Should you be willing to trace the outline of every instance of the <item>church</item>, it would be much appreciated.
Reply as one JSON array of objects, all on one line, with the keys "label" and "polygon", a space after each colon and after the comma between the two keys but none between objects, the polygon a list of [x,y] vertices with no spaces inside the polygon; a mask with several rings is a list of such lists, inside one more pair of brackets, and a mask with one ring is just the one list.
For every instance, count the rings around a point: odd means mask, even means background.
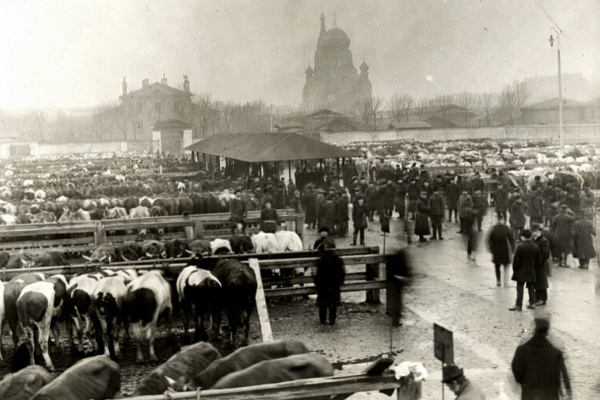
[{"label": "church", "polygon": [[370,100],[372,96],[372,87],[369,78],[369,67],[364,61],[360,66],[359,74],[353,63],[352,54],[350,50],[350,40],[345,32],[336,26],[335,19],[333,28],[327,30],[325,26],[325,16],[321,14],[321,27],[314,59],[314,69],[309,66],[306,70],[306,83],[304,87],[302,107],[304,112],[311,112],[326,109],[343,113],[349,113],[355,108],[355,104],[363,100]]}]

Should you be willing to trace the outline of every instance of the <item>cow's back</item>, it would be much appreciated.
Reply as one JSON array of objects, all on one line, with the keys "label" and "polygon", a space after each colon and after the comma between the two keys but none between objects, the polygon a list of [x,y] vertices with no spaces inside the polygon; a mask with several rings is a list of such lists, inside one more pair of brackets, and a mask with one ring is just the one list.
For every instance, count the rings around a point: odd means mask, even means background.
[{"label": "cow's back", "polygon": [[35,282],[41,281],[43,279],[40,275],[33,273],[27,273],[15,277],[5,284],[4,291],[4,303],[6,319],[10,320],[14,318],[15,322],[17,317],[17,301],[23,289],[28,285]]},{"label": "cow's back", "polygon": [[235,388],[240,387],[292,381],[294,380],[333,376],[333,368],[329,362],[321,355],[314,353],[306,353],[278,359],[263,361],[243,370],[229,374],[218,381],[211,389]]},{"label": "cow's back", "polygon": [[28,400],[43,387],[52,381],[54,378],[46,369],[41,366],[35,365],[31,365],[13,374],[6,375],[2,381],[0,381],[0,399],[7,400]]},{"label": "cow's back", "polygon": [[169,285],[158,271],[151,271],[146,274],[140,276],[132,281],[127,288],[127,307],[132,323],[138,322],[149,323],[155,317],[156,313],[160,314],[171,305],[171,290]]},{"label": "cow's back", "polygon": [[119,366],[106,355],[102,355],[84,359],[65,371],[57,378],[49,384],[45,386],[32,397],[31,400],[86,400],[93,399],[98,400],[115,398],[115,396],[120,390],[120,371]]},{"label": "cow's back", "polygon": [[221,359],[221,353],[210,344],[205,342],[201,342],[196,344],[184,347],[176,354],[145,377],[140,383],[132,395],[136,396],[156,394],[161,394],[168,388],[169,384],[165,377],[177,381],[183,378],[185,382],[195,375],[201,373],[216,360]]},{"label": "cow's back", "polygon": [[232,373],[243,370],[263,361],[287,357],[292,355],[308,353],[308,348],[301,342],[293,340],[281,340],[279,341],[267,342],[241,348],[229,355],[214,362],[201,373],[193,377],[189,382],[192,387],[200,387],[204,389],[209,389],[222,378]]}]

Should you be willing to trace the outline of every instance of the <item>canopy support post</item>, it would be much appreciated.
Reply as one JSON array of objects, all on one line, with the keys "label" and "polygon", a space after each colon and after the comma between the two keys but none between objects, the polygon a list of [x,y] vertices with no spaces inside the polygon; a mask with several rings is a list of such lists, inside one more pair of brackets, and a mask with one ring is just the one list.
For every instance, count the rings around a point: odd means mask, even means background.
[{"label": "canopy support post", "polygon": [[288,183],[291,182],[292,178],[291,171],[291,160],[288,160]]}]

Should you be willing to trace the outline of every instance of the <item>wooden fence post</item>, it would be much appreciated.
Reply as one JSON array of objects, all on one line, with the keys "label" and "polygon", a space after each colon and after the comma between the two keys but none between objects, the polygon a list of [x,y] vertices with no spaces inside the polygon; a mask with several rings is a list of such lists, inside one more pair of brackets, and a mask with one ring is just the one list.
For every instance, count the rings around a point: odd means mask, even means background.
[{"label": "wooden fence post", "polygon": [[[369,281],[377,280],[380,274],[380,270],[379,263],[374,264],[366,264],[366,280]],[[380,304],[380,289],[371,289],[366,292],[366,304]],[[369,254],[379,254],[379,247],[369,247]]]},{"label": "wooden fence post", "polygon": [[96,227],[96,230],[94,234],[95,238],[95,244],[98,245],[105,244],[106,242],[106,232],[103,224],[102,223],[98,223]]},{"label": "wooden fence post", "polygon": [[257,312],[259,317],[259,320],[263,342],[273,341],[273,337],[269,318],[267,308],[261,273],[258,259],[254,258],[248,260],[250,268],[255,272],[257,282],[256,303]]},{"label": "wooden fence post", "polygon": [[296,233],[302,238],[304,230],[304,214],[302,213],[298,214],[296,214],[295,227]]}]

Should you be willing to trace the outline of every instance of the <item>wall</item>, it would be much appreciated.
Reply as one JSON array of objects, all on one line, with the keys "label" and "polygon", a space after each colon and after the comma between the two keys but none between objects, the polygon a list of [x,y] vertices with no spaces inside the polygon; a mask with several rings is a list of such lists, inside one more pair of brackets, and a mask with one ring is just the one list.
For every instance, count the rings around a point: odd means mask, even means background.
[{"label": "wall", "polygon": [[92,153],[119,152],[127,152],[127,142],[90,142],[88,143],[72,143],[50,144],[39,144],[34,148],[32,145],[31,155],[42,155],[65,154]]},{"label": "wall", "polygon": [[[549,141],[559,144],[559,127],[546,125],[531,125],[525,126],[491,127],[414,130],[363,132],[319,133],[320,140],[326,143],[344,145],[356,142],[408,140],[426,141],[447,140],[474,140],[479,139],[502,140],[520,140]],[[564,127],[564,143],[600,142],[600,125],[569,125]]]}]

